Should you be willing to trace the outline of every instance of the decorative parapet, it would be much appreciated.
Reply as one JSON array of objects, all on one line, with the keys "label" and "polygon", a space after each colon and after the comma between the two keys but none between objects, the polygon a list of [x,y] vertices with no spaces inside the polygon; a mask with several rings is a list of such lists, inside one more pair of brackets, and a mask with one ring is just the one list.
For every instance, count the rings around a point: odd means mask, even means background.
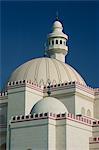
[{"label": "decorative parapet", "polygon": [[92,126],[93,121],[92,120],[85,117],[80,116],[76,116],[72,114],[69,113],[69,114],[64,113],[56,114],[49,112],[51,113],[47,113],[35,114],[30,114],[26,116],[21,116],[23,115],[11,117],[11,123],[21,122],[25,121],[38,120],[43,119],[47,119],[50,118],[48,119],[59,120],[66,119],[80,123],[87,125]]},{"label": "decorative parapet", "polygon": [[[52,88],[65,87],[71,86],[75,87],[74,86],[76,82],[66,82],[64,83],[56,84],[52,84],[51,83],[50,88]],[[44,89],[47,89],[48,87],[49,86],[44,86]]]},{"label": "decorative parapet", "polygon": [[[42,89],[47,89],[49,85],[48,84],[46,85],[42,85],[42,86],[35,82],[33,82],[30,80],[19,80],[21,81],[16,81],[8,82],[8,87],[19,86],[28,84],[29,85],[33,86],[33,85]],[[64,87],[64,86],[75,85],[75,82],[65,82],[67,83],[55,84],[51,84],[50,87],[51,88]]]},{"label": "decorative parapet", "polygon": [[98,126],[99,128],[99,120],[95,121],[93,121],[93,127],[94,127]]},{"label": "decorative parapet", "polygon": [[[52,84],[51,82],[50,88],[53,92],[54,91],[58,90],[63,89],[75,88],[76,87],[93,95],[97,94],[99,93],[99,89],[94,89],[86,85],[80,84],[82,83],[77,82],[73,81],[75,82],[66,82],[58,84]],[[33,89],[33,88],[42,92],[46,92],[49,86],[48,84],[46,85],[41,85],[36,82],[32,82],[31,80],[19,80],[21,81],[16,81],[8,82],[8,89],[14,88],[17,87],[22,87],[26,86]]]},{"label": "decorative parapet", "polygon": [[16,81],[8,82],[8,87],[18,86],[23,85],[25,85],[27,83],[32,83],[30,81],[24,80],[18,80],[20,81]]},{"label": "decorative parapet", "polygon": [[94,90],[95,94],[95,96],[99,95],[99,88],[95,88]]},{"label": "decorative parapet", "polygon": [[33,120],[46,119],[50,116],[49,115],[48,113],[43,113],[39,114],[30,114],[25,116],[23,115],[11,117],[11,123],[19,122]]},{"label": "decorative parapet", "polygon": [[82,83],[76,82],[76,87],[81,90],[90,94],[93,95],[95,94],[94,89],[89,86],[81,84]]},{"label": "decorative parapet", "polygon": [[93,120],[88,118],[84,116],[82,116],[76,115],[76,116],[73,114],[69,113],[68,115],[67,113],[67,119],[78,122],[83,124],[92,126]]},{"label": "decorative parapet", "polygon": [[90,137],[89,139],[89,143],[92,144],[99,143],[99,137]]},{"label": "decorative parapet", "polygon": [[41,91],[42,91],[42,87],[36,83],[31,81],[32,80],[19,80],[21,81],[16,81],[8,82],[8,87],[7,85],[8,89],[10,89],[22,87],[28,86],[27,87]]},{"label": "decorative parapet", "polygon": [[8,96],[8,92],[6,91],[4,92],[0,92],[0,97],[3,97]]}]

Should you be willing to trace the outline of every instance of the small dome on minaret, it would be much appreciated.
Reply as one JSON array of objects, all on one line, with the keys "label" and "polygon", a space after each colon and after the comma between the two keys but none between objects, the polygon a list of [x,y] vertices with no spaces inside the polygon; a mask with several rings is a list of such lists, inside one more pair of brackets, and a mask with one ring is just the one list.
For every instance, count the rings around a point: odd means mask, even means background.
[{"label": "small dome on minaret", "polygon": [[53,30],[57,29],[61,29],[62,31],[63,28],[61,22],[57,21],[56,20],[53,24]]},{"label": "small dome on minaret", "polygon": [[57,20],[53,23],[52,30],[52,34],[51,32],[48,36],[47,52],[47,53],[49,57],[54,58],[63,62],[65,62],[65,56],[66,56],[68,52],[68,48],[66,44],[67,40],[68,40],[68,36],[65,34],[64,34],[62,30],[63,30],[63,28],[62,23],[58,20]]}]

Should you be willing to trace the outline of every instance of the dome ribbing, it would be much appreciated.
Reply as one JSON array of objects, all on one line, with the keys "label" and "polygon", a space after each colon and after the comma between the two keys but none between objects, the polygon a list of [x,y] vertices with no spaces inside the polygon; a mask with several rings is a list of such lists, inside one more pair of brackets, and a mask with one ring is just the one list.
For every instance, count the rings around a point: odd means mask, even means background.
[{"label": "dome ribbing", "polygon": [[44,57],[45,58],[39,58],[33,59],[25,63],[16,69],[12,74],[9,80],[11,83],[11,81],[26,80],[31,80],[33,82],[38,84],[39,85],[46,85],[50,82],[52,84],[57,84],[67,82],[71,82],[76,81],[84,85],[86,85],[86,84],[82,77],[78,74],[76,70],[75,70],[69,65],[57,60],[52,58],[48,58]]}]

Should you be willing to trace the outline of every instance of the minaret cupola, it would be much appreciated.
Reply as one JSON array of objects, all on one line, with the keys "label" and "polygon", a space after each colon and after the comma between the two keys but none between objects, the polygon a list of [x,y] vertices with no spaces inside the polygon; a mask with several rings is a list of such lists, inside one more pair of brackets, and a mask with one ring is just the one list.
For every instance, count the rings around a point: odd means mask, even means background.
[{"label": "minaret cupola", "polygon": [[63,62],[65,62],[65,56],[66,56],[68,52],[68,48],[66,44],[67,40],[68,40],[68,36],[65,34],[64,34],[62,30],[63,30],[63,28],[61,22],[57,20],[57,22],[56,20],[53,24],[52,30],[53,29],[52,33],[49,34],[48,37],[47,52],[48,56],[52,58],[54,58]]}]

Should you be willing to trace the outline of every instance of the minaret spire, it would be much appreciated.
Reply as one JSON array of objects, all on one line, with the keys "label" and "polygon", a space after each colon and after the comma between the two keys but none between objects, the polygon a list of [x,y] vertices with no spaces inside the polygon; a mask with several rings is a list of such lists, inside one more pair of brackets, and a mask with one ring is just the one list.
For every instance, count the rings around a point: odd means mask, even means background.
[{"label": "minaret spire", "polygon": [[56,14],[56,20],[59,21],[59,14],[57,9]]},{"label": "minaret spire", "polygon": [[64,34],[62,30],[63,30],[63,27],[60,21],[59,20],[58,13],[57,11],[56,18],[57,19],[53,24],[53,29],[52,34],[51,32],[48,36],[47,51],[46,51],[48,56],[52,58],[54,58],[63,62],[65,62],[65,56],[67,55],[68,51],[68,45],[67,47],[66,43],[68,39],[68,36],[65,34]]}]

